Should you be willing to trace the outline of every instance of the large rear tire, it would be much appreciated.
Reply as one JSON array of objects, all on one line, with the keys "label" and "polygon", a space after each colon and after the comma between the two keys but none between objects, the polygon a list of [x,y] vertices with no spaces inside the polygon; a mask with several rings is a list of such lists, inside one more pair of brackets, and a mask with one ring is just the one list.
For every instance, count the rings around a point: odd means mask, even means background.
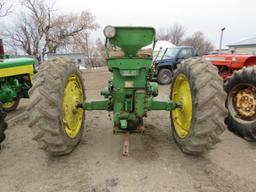
[{"label": "large rear tire", "polygon": [[40,148],[52,155],[64,155],[70,153],[76,146],[79,142],[83,132],[84,124],[84,111],[81,109],[76,107],[78,103],[83,102],[85,98],[83,81],[81,72],[79,70],[77,65],[68,60],[61,58],[55,58],[57,59],[47,61],[40,66],[38,72],[35,76],[34,82],[32,87],[29,91],[30,99],[30,103],[27,109],[29,120],[29,125],[31,128],[34,135],[34,139],[38,142]]},{"label": "large rear tire", "polygon": [[220,141],[219,136],[226,128],[224,121],[227,115],[227,111],[225,107],[225,103],[226,95],[223,89],[223,80],[219,77],[217,68],[204,60],[199,58],[197,59],[192,59],[184,60],[182,64],[179,65],[175,73],[171,89],[170,99],[176,103],[181,104],[181,107],[176,109],[171,112],[171,124],[173,131],[173,135],[176,142],[180,149],[185,153],[193,155],[199,155],[207,151]]},{"label": "large rear tire", "polygon": [[7,127],[7,123],[5,121],[6,114],[2,108],[2,104],[0,101],[0,143],[4,141],[6,136],[5,137],[4,131],[5,131]]},{"label": "large rear tire", "polygon": [[252,66],[250,67],[244,68],[238,71],[234,72],[234,74],[229,78],[227,80],[224,87],[228,95],[227,98],[226,105],[229,111],[229,115],[225,121],[230,131],[243,138],[247,140],[252,140],[256,141],[256,66]]}]

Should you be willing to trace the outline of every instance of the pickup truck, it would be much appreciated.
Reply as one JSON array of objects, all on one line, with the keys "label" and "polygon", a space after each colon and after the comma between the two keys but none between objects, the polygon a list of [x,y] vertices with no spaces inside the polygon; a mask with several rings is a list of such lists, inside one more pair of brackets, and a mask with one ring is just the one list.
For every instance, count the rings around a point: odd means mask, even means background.
[{"label": "pickup truck", "polygon": [[177,68],[177,64],[180,64],[183,59],[189,59],[187,58],[198,56],[194,48],[190,46],[179,46],[171,48],[167,48],[163,51],[160,51],[153,62],[152,70],[153,72],[153,78],[157,80],[159,84],[168,84],[172,82],[173,74],[174,70]]}]

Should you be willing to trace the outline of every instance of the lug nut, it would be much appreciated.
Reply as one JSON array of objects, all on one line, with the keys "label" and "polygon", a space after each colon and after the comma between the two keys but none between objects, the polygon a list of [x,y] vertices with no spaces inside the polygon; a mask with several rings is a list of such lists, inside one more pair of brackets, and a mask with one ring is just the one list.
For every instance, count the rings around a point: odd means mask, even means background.
[{"label": "lug nut", "polygon": [[82,108],[82,106],[83,108],[82,103],[77,103],[76,106],[76,108]]}]

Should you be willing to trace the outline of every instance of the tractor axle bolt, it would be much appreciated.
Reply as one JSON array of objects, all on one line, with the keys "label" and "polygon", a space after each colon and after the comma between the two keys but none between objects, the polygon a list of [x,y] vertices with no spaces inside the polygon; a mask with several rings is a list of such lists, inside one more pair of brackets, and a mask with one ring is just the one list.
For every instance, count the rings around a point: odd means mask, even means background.
[{"label": "tractor axle bolt", "polygon": [[83,108],[83,104],[78,102],[76,105],[76,108]]},{"label": "tractor axle bolt", "polygon": [[184,106],[180,103],[176,103],[176,108],[178,108],[182,109],[183,107]]}]

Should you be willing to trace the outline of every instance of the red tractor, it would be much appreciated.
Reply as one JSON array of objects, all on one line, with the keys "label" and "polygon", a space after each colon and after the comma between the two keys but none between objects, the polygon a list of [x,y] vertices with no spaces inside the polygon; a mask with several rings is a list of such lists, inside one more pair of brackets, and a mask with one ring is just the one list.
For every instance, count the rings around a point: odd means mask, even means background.
[{"label": "red tractor", "polygon": [[217,54],[215,55],[206,55],[205,59],[209,61],[214,65],[218,67],[220,76],[222,76],[225,81],[224,88],[228,95],[226,101],[226,105],[229,111],[229,115],[226,119],[226,123],[229,129],[236,134],[248,140],[252,140],[256,141],[256,56],[250,55],[226,54]]}]

